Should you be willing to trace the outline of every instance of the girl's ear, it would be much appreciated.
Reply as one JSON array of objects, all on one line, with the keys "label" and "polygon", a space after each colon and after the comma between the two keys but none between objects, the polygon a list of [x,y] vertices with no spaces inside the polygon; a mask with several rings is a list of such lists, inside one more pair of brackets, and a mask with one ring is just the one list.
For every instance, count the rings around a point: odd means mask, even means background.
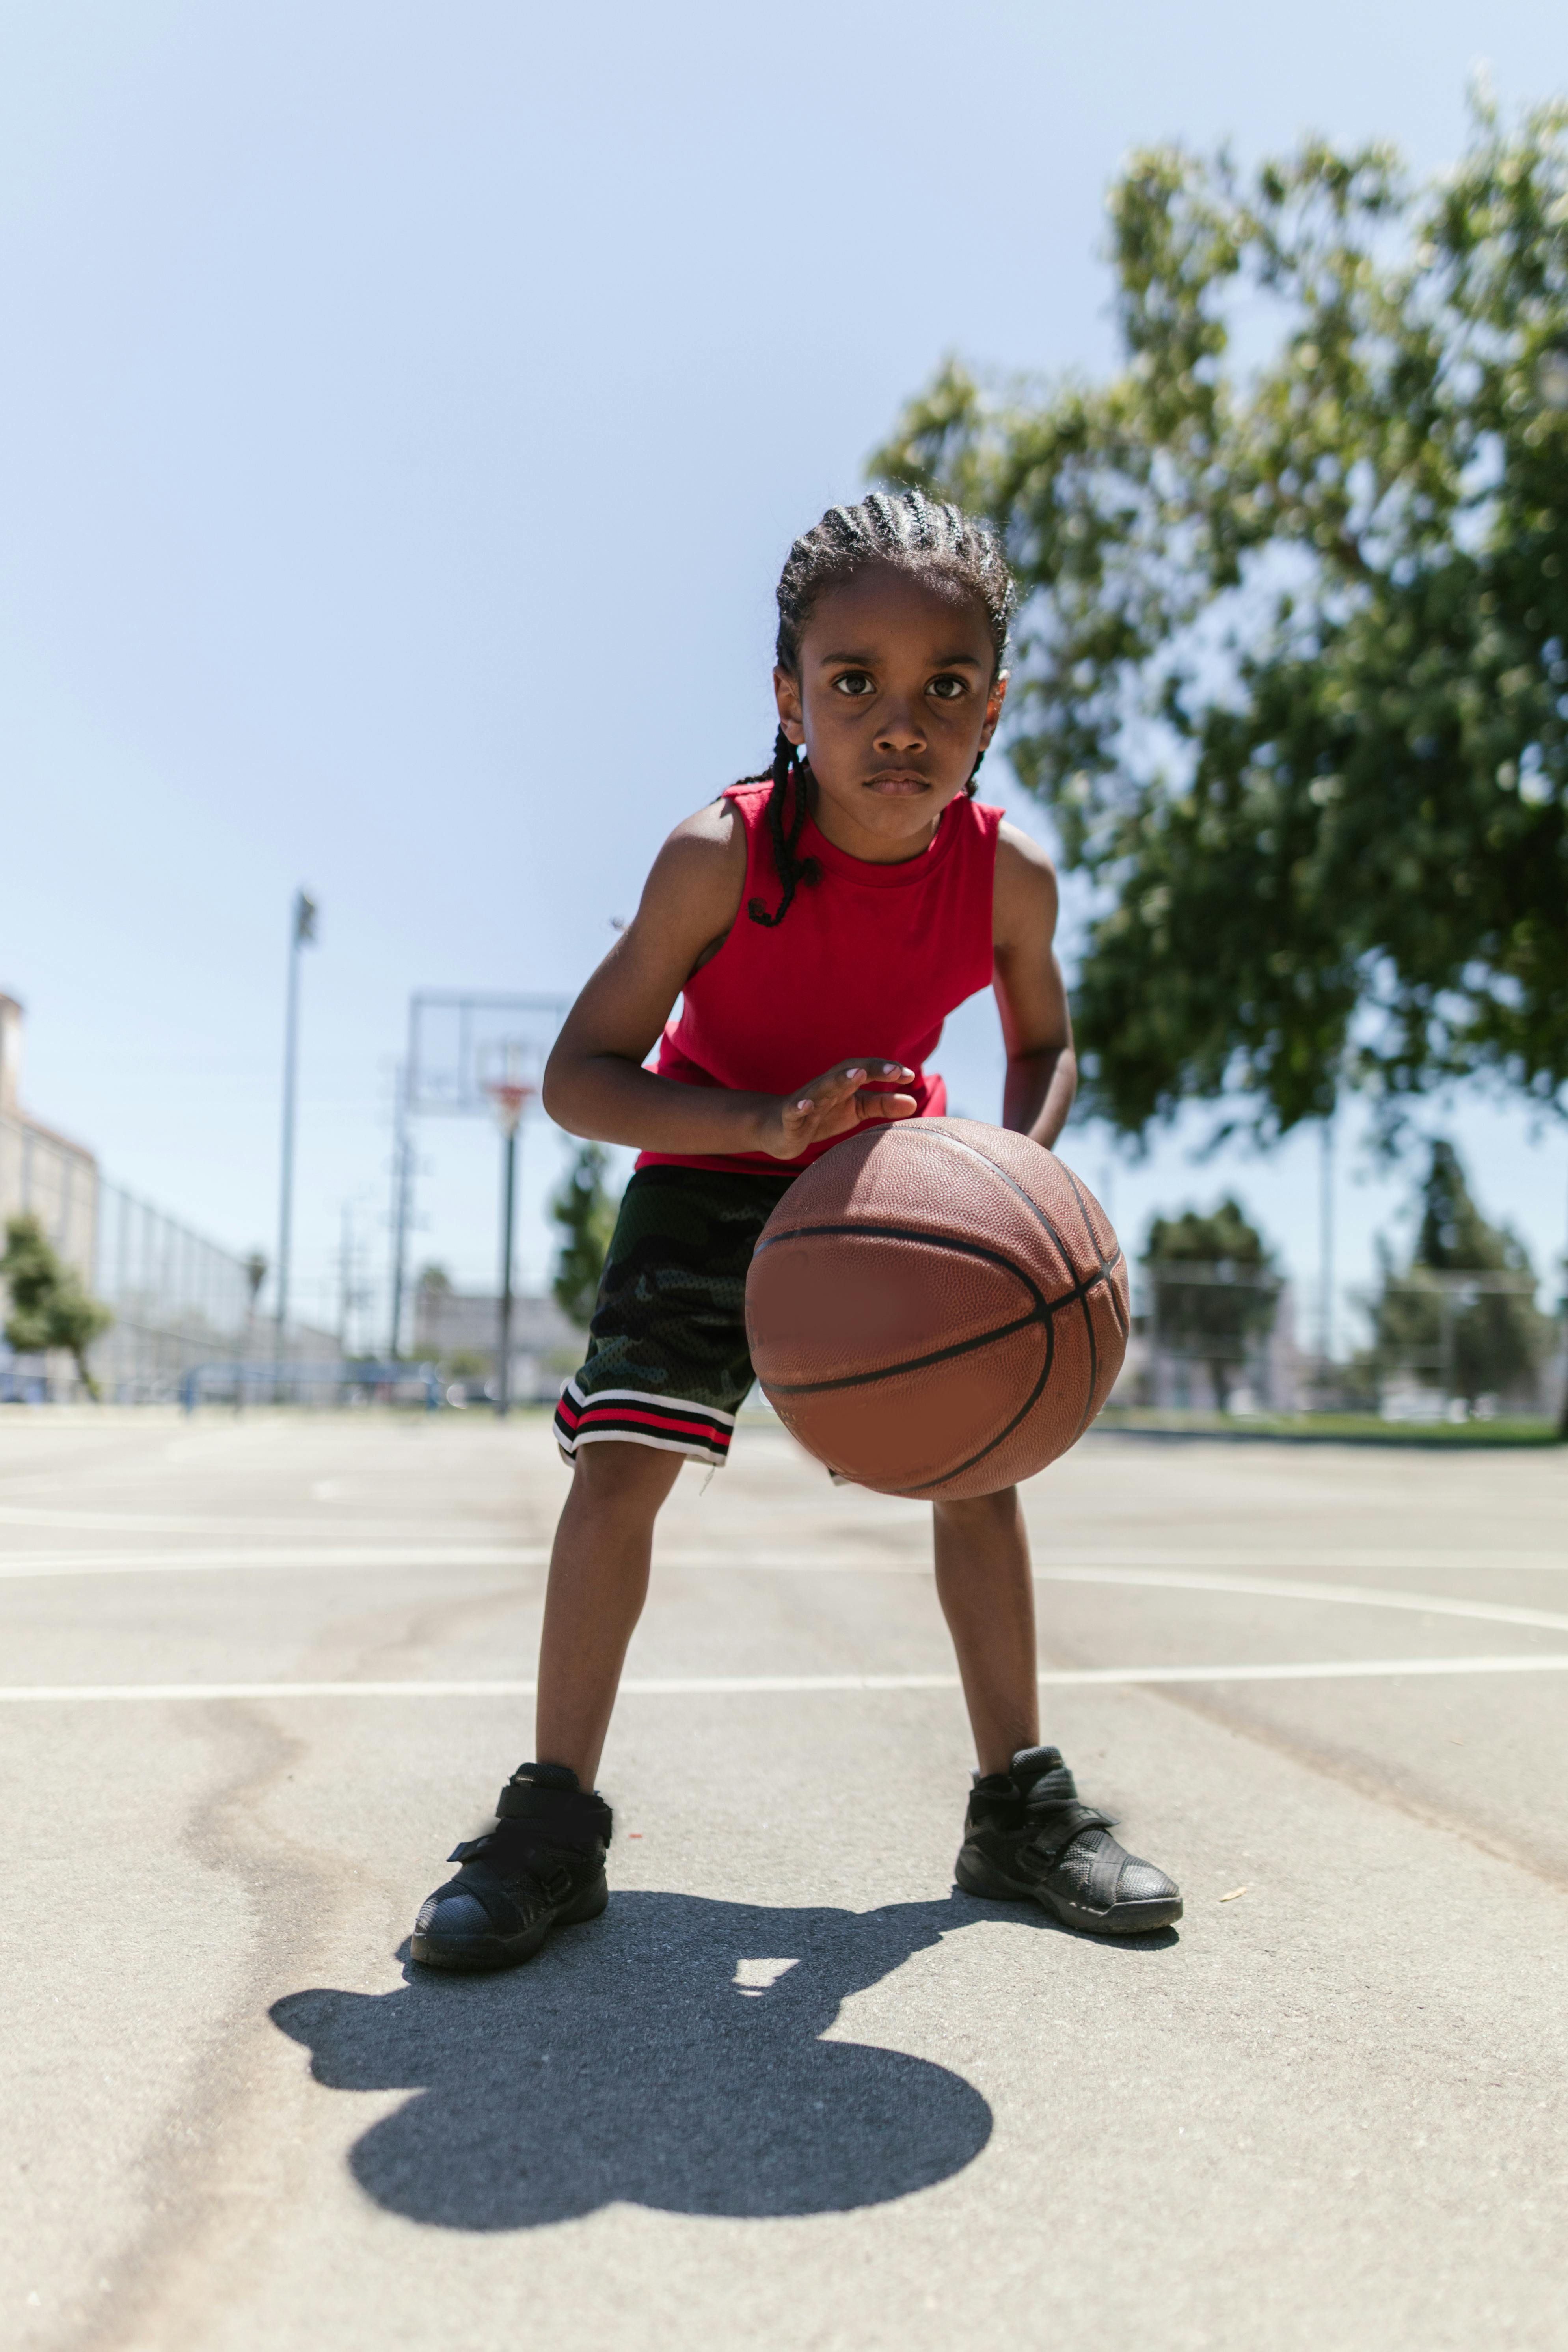
[{"label": "girl's ear", "polygon": [[805,741],[804,718],[798,685],[795,679],[784,668],[775,667],[773,674],[776,705],[780,726],[791,743],[798,746]]},{"label": "girl's ear", "polygon": [[981,737],[979,749],[982,754],[988,748],[998,726],[1009,682],[1009,673],[998,672],[988,695],[985,719]]}]

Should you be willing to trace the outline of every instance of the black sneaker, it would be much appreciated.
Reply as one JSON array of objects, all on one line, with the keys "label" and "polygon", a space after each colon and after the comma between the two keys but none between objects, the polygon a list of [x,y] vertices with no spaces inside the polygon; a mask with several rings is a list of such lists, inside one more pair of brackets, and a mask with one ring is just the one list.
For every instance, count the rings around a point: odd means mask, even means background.
[{"label": "black sneaker", "polygon": [[554,1927],[589,1920],[602,1914],[609,1901],[604,1865],[612,1832],[612,1811],[596,1793],[581,1791],[575,1773],[562,1765],[527,1763],[520,1767],[500,1795],[495,1828],[458,1846],[448,1859],[463,1864],[456,1876],[429,1895],[419,1912],[410,1948],[414,1961],[449,1969],[487,1970],[509,1968],[533,1957]]},{"label": "black sneaker", "polygon": [[1008,1772],[974,1777],[955,1874],[960,1887],[973,1895],[994,1899],[1034,1899],[1070,1927],[1100,1934],[1140,1934],[1169,1926],[1183,1916],[1180,1890],[1161,1870],[1126,1852],[1111,1834],[1111,1817],[1079,1801],[1072,1775],[1055,1747],[1019,1750]]}]

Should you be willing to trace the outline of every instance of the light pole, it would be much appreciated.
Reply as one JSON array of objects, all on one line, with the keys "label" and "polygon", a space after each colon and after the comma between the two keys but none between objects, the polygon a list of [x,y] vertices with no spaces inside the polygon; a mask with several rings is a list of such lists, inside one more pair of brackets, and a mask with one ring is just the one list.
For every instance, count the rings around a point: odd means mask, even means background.
[{"label": "light pole", "polygon": [[499,1360],[496,1395],[497,1416],[504,1419],[510,1411],[511,1377],[511,1335],[515,1208],[520,1128],[526,1104],[537,1089],[519,1076],[519,1056],[513,1049],[506,1052],[504,1076],[487,1083],[485,1088],[501,1129],[503,1139],[502,1235],[498,1331]]},{"label": "light pole", "polygon": [[399,1065],[396,1076],[396,1099],[393,1163],[393,1252],[389,1345],[389,1360],[399,1360],[406,1272],[407,1238],[413,1208],[414,1147],[407,1117],[407,1065]]},{"label": "light pole", "polygon": [[287,991],[279,1253],[276,1306],[276,1354],[280,1362],[285,1352],[289,1297],[296,1106],[300,961],[301,948],[316,940],[317,903],[301,888],[296,892],[291,909],[289,953]]}]

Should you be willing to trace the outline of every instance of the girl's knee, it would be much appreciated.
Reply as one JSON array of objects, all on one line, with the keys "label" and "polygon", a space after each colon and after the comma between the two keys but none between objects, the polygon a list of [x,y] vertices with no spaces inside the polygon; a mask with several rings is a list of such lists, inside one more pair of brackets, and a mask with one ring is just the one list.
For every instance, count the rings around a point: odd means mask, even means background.
[{"label": "girl's knee", "polygon": [[574,1492],[593,1506],[610,1508],[649,1509],[656,1512],[676,1482],[683,1457],[663,1450],[623,1441],[606,1441],[581,1446],[574,1462]]}]

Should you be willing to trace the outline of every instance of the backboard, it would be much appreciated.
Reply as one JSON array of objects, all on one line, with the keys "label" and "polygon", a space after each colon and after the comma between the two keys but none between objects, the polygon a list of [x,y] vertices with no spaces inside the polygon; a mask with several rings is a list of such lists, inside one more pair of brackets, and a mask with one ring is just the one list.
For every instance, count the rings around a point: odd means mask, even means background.
[{"label": "backboard", "polygon": [[533,1088],[571,1000],[565,998],[423,990],[411,997],[404,1108],[408,1116],[495,1116],[494,1087],[497,1081],[518,1077]]}]

